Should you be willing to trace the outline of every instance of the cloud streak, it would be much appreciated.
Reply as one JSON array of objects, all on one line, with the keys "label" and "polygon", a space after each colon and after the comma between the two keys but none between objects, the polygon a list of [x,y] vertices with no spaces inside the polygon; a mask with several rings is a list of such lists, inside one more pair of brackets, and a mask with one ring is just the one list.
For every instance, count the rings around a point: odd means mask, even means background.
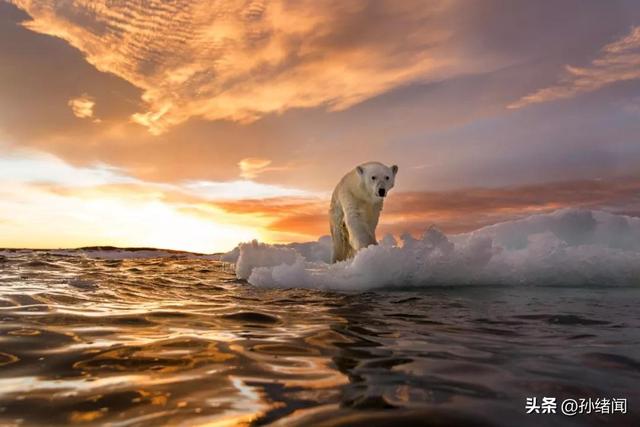
[{"label": "cloud streak", "polygon": [[333,0],[289,2],[281,0],[242,2],[177,1],[123,2],[70,2],[14,0],[13,3],[28,13],[33,19],[23,24],[31,30],[64,39],[84,54],[87,60],[99,70],[115,74],[143,90],[142,98],[145,109],[132,115],[131,120],[158,134],[192,117],[249,122],[268,114],[282,112],[292,108],[324,106],[330,110],[344,109],[366,99],[412,81],[436,79],[462,72],[459,59],[438,50],[438,44],[452,35],[444,19],[451,10],[452,0],[395,2],[387,1],[344,2]]},{"label": "cloud streak", "polygon": [[89,167],[73,167],[57,157],[50,154],[26,149],[11,149],[0,143],[0,181],[4,185],[9,186],[20,183],[47,183],[80,187],[119,183],[134,183],[138,181],[127,175],[121,170],[104,164],[95,164]]},{"label": "cloud streak", "polygon": [[242,178],[249,179],[255,178],[259,174],[265,171],[270,164],[272,163],[271,160],[258,158],[243,158],[238,164],[241,172],[240,175]]},{"label": "cloud streak", "polygon": [[529,105],[563,99],[572,98],[581,94],[594,91],[606,86],[617,82],[640,79],[640,26],[636,26],[624,37],[603,47],[599,56],[589,66],[583,67],[566,66],[566,74],[558,84],[538,90],[509,105],[508,108],[515,109]]}]

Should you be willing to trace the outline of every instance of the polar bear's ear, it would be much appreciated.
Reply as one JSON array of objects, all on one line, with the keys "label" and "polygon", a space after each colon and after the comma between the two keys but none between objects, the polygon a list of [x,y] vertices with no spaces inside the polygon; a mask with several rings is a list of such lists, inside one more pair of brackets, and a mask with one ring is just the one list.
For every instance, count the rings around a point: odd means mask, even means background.
[{"label": "polar bear's ear", "polygon": [[357,165],[356,170],[359,176],[363,176],[364,172],[364,168],[363,170],[362,166],[358,166]]},{"label": "polar bear's ear", "polygon": [[393,165],[391,168],[392,172],[393,172],[394,176],[396,175],[398,171],[398,167],[397,165]]}]

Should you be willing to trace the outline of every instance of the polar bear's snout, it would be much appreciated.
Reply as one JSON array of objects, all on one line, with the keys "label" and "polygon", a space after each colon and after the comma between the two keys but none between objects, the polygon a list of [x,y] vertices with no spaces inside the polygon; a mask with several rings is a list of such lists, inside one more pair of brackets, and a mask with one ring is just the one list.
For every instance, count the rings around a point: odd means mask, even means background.
[{"label": "polar bear's snout", "polygon": [[378,195],[381,197],[385,197],[386,195],[386,189],[382,188],[379,188],[378,191]]}]

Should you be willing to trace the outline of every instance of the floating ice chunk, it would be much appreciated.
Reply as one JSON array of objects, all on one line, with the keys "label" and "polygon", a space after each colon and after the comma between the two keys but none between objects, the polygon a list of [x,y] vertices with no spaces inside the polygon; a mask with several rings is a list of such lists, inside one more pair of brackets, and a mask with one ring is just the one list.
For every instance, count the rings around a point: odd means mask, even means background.
[{"label": "floating ice chunk", "polygon": [[469,233],[447,236],[435,227],[429,228],[419,240],[408,234],[403,235],[401,246],[392,238],[384,238],[379,246],[371,246],[358,252],[353,259],[335,264],[326,264],[331,248],[330,239],[324,238],[317,242],[273,246],[255,242],[239,245],[239,257],[236,267],[237,276],[257,286],[323,288],[346,290],[360,290],[388,287],[414,287],[436,285],[477,284],[610,285],[640,285],[640,219],[601,212],[576,209],[565,209],[559,211],[496,224]]},{"label": "floating ice chunk", "polygon": [[295,249],[282,246],[276,246],[258,242],[254,240],[248,243],[241,243],[239,246],[239,256],[236,265],[236,276],[240,279],[248,279],[253,269],[258,266],[265,267],[275,267],[281,264],[293,264],[297,259],[303,257]]}]

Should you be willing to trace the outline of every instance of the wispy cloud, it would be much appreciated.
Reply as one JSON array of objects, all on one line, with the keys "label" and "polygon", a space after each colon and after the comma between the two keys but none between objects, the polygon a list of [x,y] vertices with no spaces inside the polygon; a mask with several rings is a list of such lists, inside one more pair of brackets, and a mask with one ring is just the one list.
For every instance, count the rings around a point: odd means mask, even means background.
[{"label": "wispy cloud", "polygon": [[95,102],[93,98],[86,94],[83,94],[82,96],[75,98],[70,99],[68,103],[69,106],[76,117],[84,119],[93,119],[94,122],[100,122],[100,120],[94,117],[94,110]]},{"label": "wispy cloud", "polygon": [[238,164],[241,172],[240,175],[242,178],[249,179],[255,178],[259,174],[265,171],[270,164],[272,163],[271,160],[258,158],[243,158]]},{"label": "wispy cloud", "polygon": [[190,193],[210,200],[247,199],[260,199],[274,197],[299,197],[312,195],[312,193],[302,190],[275,185],[265,184],[249,180],[240,180],[236,181],[217,182],[209,181],[200,181],[185,183],[181,188]]},{"label": "wispy cloud", "polygon": [[416,80],[432,80],[472,71],[473,65],[466,63],[462,66],[463,57],[439,50],[441,42],[452,36],[446,19],[437,19],[451,12],[452,0],[422,1],[381,1],[347,2],[335,0],[312,0],[292,2],[281,0],[242,2],[227,1],[217,2],[186,0],[170,2],[112,2],[105,0],[90,2],[73,2],[14,0],[14,4],[26,11],[33,19],[24,24],[28,29],[64,39],[84,54],[87,60],[99,70],[115,74],[143,90],[143,109],[130,118],[157,134],[192,117],[249,122],[270,113],[277,113],[293,108],[322,106],[332,110],[344,109],[368,98]]},{"label": "wispy cloud", "polygon": [[47,153],[25,149],[12,149],[0,144],[0,181],[5,185],[11,185],[19,183],[44,183],[75,186],[80,187],[119,183],[133,183],[138,181],[118,169],[104,164],[97,164],[87,167],[77,167],[70,165],[57,157]]},{"label": "wispy cloud", "polygon": [[249,180],[253,179],[267,172],[280,172],[290,170],[294,168],[289,164],[277,166],[271,164],[274,163],[269,159],[253,157],[249,157],[243,159],[238,162],[238,166],[240,169],[240,177]]},{"label": "wispy cloud", "polygon": [[0,182],[9,185],[33,183],[37,184],[52,185],[56,188],[69,188],[75,191],[79,188],[93,187],[122,189],[128,186],[133,194],[145,190],[164,193],[180,193],[193,196],[203,201],[212,201],[236,199],[251,200],[280,197],[313,197],[317,194],[312,192],[284,186],[256,182],[249,179],[225,181],[198,180],[175,183],[149,182],[132,177],[122,170],[106,164],[97,163],[89,166],[74,166],[53,155],[35,150],[10,148],[0,143]]},{"label": "wispy cloud", "polygon": [[640,79],[640,27],[634,27],[628,35],[603,47],[598,58],[592,61],[589,66],[583,67],[566,66],[566,74],[558,84],[538,90],[509,105],[508,108],[516,109],[527,105],[575,97],[583,93],[594,91],[616,82]]}]

